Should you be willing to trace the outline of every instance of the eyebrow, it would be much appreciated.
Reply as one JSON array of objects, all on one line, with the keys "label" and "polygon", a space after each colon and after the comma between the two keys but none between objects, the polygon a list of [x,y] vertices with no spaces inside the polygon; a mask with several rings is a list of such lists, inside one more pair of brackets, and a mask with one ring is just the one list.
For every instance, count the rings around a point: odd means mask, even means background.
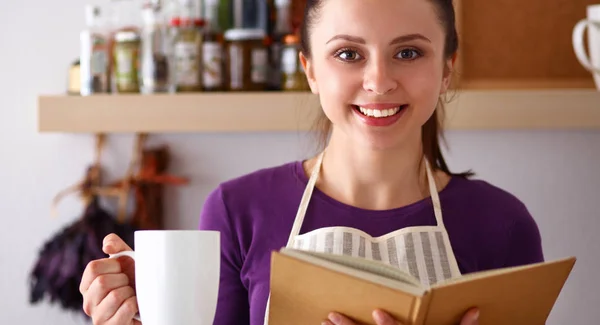
[{"label": "eyebrow", "polygon": [[[409,35],[404,35],[396,38],[390,42],[390,45],[416,40],[422,40],[431,43],[431,40],[421,34],[407,34]],[[335,40],[345,40],[356,43],[362,44],[366,44],[366,41],[360,37],[352,36],[344,34],[340,34],[335,36],[329,40],[326,44],[327,44]]]}]

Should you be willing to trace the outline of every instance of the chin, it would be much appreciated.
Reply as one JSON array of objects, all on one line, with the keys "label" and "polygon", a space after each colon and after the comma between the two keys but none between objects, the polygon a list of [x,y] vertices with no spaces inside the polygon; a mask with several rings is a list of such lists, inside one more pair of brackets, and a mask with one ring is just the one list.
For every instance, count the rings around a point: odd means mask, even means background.
[{"label": "chin", "polygon": [[413,130],[404,128],[406,129],[394,130],[398,132],[378,132],[375,130],[365,130],[355,135],[354,144],[363,148],[366,150],[380,152],[402,150],[408,146],[412,147],[421,141],[420,130]]}]

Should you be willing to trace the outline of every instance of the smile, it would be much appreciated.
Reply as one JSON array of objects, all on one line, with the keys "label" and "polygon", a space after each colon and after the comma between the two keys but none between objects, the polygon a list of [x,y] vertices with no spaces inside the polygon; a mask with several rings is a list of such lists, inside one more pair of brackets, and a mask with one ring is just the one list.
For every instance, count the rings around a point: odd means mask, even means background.
[{"label": "smile", "polygon": [[355,110],[356,110],[365,116],[376,118],[383,118],[393,116],[397,114],[402,110],[409,105],[400,105],[396,107],[386,108],[367,108],[355,105],[353,105]]}]

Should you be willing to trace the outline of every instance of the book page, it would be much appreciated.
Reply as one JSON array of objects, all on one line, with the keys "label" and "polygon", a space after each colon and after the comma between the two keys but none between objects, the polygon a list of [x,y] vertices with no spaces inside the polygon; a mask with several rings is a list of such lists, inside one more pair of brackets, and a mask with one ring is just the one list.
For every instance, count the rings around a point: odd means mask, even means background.
[{"label": "book page", "polygon": [[286,255],[298,257],[299,256],[310,256],[320,260],[326,261],[341,265],[370,274],[380,276],[392,280],[404,283],[420,289],[419,292],[423,291],[420,281],[411,275],[398,268],[380,262],[344,255],[339,255],[313,252],[309,251],[292,249],[288,248],[283,248],[280,252]]},{"label": "book page", "polygon": [[547,265],[552,264],[561,264],[575,260],[573,257],[563,259],[552,261],[537,263],[521,266],[509,267],[500,269],[496,269],[472,273],[463,275],[459,277],[440,282],[432,286],[432,288],[441,287],[454,284],[471,281],[477,279],[490,277],[503,274],[515,272]]}]

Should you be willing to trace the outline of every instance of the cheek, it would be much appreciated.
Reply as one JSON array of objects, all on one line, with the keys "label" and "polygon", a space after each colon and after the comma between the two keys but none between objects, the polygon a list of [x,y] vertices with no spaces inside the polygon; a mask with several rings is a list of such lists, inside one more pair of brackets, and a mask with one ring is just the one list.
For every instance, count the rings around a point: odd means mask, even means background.
[{"label": "cheek", "polygon": [[321,60],[315,63],[315,77],[323,106],[326,111],[333,111],[339,109],[336,106],[349,104],[356,95],[357,87],[361,87],[361,78],[360,71],[329,60]]},{"label": "cheek", "polygon": [[336,62],[332,62],[333,60],[324,59],[317,63],[316,70],[316,77],[318,82],[320,79],[319,88],[328,90],[334,93],[342,92],[348,85],[352,84],[357,77],[357,70]]},{"label": "cheek", "polygon": [[430,114],[436,107],[439,97],[443,81],[442,79],[443,71],[442,67],[430,62],[425,62],[422,64],[413,66],[408,70],[398,72],[399,82],[405,93],[409,98],[409,100],[425,114]]}]

